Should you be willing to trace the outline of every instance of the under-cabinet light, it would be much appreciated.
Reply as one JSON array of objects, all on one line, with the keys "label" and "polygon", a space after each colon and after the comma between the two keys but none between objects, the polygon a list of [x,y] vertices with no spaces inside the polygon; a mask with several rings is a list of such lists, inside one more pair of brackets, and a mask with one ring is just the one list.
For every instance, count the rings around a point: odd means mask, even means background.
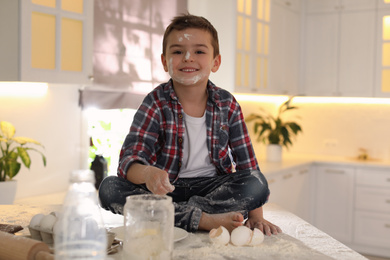
[{"label": "under-cabinet light", "polygon": [[296,96],[298,97],[294,97],[293,102],[294,104],[301,103],[330,104],[386,104],[390,104],[390,98],[375,98],[353,97],[310,97]]},{"label": "under-cabinet light", "polygon": [[[294,96],[292,102],[293,104],[300,103],[329,104],[385,104],[390,104],[390,98],[376,98],[354,97],[321,97],[299,96]],[[239,102],[259,102],[282,103],[288,100],[289,96],[275,95],[271,95],[249,94],[240,94],[233,94]]]},{"label": "under-cabinet light", "polygon": [[0,82],[0,97],[31,97],[35,98],[36,97],[42,97],[46,94],[48,89],[48,85],[47,83],[35,82]]}]

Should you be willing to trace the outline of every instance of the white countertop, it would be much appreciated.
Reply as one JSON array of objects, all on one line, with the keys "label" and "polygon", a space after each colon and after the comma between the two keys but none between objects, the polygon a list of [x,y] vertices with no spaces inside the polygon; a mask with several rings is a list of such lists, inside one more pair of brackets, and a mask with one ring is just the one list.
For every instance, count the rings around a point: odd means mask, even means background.
[{"label": "white countertop", "polygon": [[[261,245],[254,247],[236,247],[230,244],[226,246],[216,245],[209,242],[207,232],[203,232],[189,233],[188,237],[180,241],[175,243],[174,255],[173,259],[178,260],[187,259],[200,260],[198,259],[216,260],[241,259],[239,260],[264,259],[335,259],[352,260],[367,259],[356,252],[311,225],[298,217],[274,204],[265,204],[264,211],[265,218],[278,225],[282,228],[283,233],[275,236],[267,237]],[[41,206],[27,205],[0,205],[0,223],[14,224],[18,225],[27,226],[32,216],[39,213],[46,214],[60,209],[60,205],[45,205]],[[123,217],[118,215],[109,214],[105,211],[103,217],[107,226],[121,225]],[[110,256],[106,259],[117,260],[121,259],[121,252]],[[28,235],[28,231],[26,228],[22,234]]]},{"label": "white countertop", "polygon": [[269,162],[265,160],[260,160],[259,163],[260,168],[263,174],[266,175],[285,170],[306,165],[326,163],[329,164],[348,166],[354,167],[367,167],[386,168],[390,168],[390,161],[388,160],[371,159],[363,161],[355,159],[357,158],[323,155],[301,154],[297,154],[295,155],[284,155],[281,162]]}]

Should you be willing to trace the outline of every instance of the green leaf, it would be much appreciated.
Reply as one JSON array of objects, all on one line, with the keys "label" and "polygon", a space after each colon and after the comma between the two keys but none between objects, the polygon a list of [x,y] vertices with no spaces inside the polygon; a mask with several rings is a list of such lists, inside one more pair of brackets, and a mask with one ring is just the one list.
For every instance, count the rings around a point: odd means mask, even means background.
[{"label": "green leaf", "polygon": [[27,154],[27,149],[22,147],[17,147],[18,152],[21,159],[24,165],[28,168],[30,168],[31,163],[31,159],[28,153]]},{"label": "green leaf", "polygon": [[31,143],[42,146],[43,145],[39,142],[31,138],[25,137],[15,137],[13,138],[12,139],[12,140],[17,142],[18,143],[23,145],[27,143]]},{"label": "green leaf", "polygon": [[6,161],[4,167],[5,165],[4,169],[6,176],[7,176],[11,179],[18,173],[21,167],[21,164],[17,162],[12,160],[13,161]]}]

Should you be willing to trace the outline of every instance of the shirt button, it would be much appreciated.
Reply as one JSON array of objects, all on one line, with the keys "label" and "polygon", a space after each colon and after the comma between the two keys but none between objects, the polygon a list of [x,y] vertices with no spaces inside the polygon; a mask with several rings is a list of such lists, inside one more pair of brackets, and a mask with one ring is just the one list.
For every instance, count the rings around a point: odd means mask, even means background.
[{"label": "shirt button", "polygon": [[181,139],[180,137],[178,140],[179,143],[182,143],[183,141],[182,137]]},{"label": "shirt button", "polygon": [[180,161],[178,164],[179,168],[183,165],[182,164]]},{"label": "shirt button", "polygon": [[183,114],[179,114],[178,116],[181,120],[183,118]]},{"label": "shirt button", "polygon": [[224,131],[226,130],[226,126],[224,125],[220,128]]}]

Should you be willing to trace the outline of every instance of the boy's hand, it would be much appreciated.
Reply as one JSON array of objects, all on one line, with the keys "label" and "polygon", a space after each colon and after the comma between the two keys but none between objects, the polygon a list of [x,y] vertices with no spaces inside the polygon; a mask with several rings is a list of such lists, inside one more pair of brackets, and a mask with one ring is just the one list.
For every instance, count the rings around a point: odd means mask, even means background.
[{"label": "boy's hand", "polygon": [[173,191],[175,188],[174,186],[170,184],[169,180],[168,173],[156,167],[150,166],[149,166],[144,169],[144,175],[146,187],[154,194],[160,195],[164,195],[168,193]]}]

